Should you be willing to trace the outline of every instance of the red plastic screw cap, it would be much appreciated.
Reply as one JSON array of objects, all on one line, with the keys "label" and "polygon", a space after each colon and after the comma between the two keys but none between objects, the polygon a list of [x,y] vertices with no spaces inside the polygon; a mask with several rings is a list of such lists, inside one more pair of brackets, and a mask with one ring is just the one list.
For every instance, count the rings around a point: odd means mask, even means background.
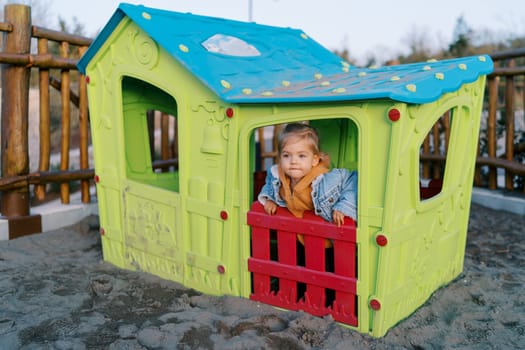
[{"label": "red plastic screw cap", "polygon": [[101,236],[105,235],[105,232],[104,228],[100,228],[99,231],[99,232]]},{"label": "red plastic screw cap", "polygon": [[88,76],[85,77],[85,81],[88,85],[90,82],[90,77]]},{"label": "red plastic screw cap", "polygon": [[232,118],[234,116],[234,112],[233,108],[227,108],[225,112],[225,113],[228,118]]},{"label": "red plastic screw cap", "polygon": [[219,265],[217,266],[217,270],[220,274],[224,274],[225,272],[225,267],[223,265]]},{"label": "red plastic screw cap", "polygon": [[100,177],[97,175],[95,175],[94,179],[96,183],[99,183],[100,181]]},{"label": "red plastic screw cap", "polygon": [[384,235],[380,234],[376,236],[376,241],[377,245],[383,247],[387,245],[388,243],[388,238]]},{"label": "red plastic screw cap", "polygon": [[222,210],[220,213],[220,216],[222,220],[227,220],[228,218],[228,214],[226,210]]},{"label": "red plastic screw cap", "polygon": [[369,305],[370,303],[370,306],[373,310],[377,311],[381,309],[381,303],[376,299],[371,299]]},{"label": "red plastic screw cap", "polygon": [[388,113],[388,117],[391,121],[395,122],[399,120],[400,118],[400,111],[398,109],[392,108]]}]

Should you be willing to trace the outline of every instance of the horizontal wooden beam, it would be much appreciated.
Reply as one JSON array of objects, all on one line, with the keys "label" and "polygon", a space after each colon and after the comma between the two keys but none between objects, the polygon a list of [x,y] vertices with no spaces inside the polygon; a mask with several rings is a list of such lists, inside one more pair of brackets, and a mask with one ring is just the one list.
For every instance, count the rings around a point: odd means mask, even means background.
[{"label": "horizontal wooden beam", "polygon": [[89,180],[94,178],[94,169],[86,169],[84,170],[70,170],[64,171],[42,172],[31,173],[27,175],[16,176],[12,176],[0,178],[0,191],[11,190],[24,187],[30,184],[37,184],[39,185],[49,183],[83,180]]},{"label": "horizontal wooden beam", "polygon": [[25,68],[34,67],[56,69],[66,69],[77,70],[77,65],[78,60],[74,59],[57,57],[50,54],[37,55],[25,54],[16,54],[12,53],[0,52],[0,61],[3,63],[22,66],[27,67]]},{"label": "horizontal wooden beam", "polygon": [[92,43],[93,39],[77,35],[69,34],[64,32],[53,30],[48,29],[36,26],[32,26],[32,36],[36,38],[42,38],[54,41],[59,42],[65,41],[73,45],[80,46],[88,46]]},{"label": "horizontal wooden beam", "polygon": [[[491,166],[495,167],[502,168],[511,172],[516,175],[525,176],[525,165],[517,162],[505,159],[500,158],[488,157],[484,157],[478,156],[476,160],[476,166]],[[423,161],[442,162],[446,161],[445,155],[425,154],[421,154],[419,158]]]}]

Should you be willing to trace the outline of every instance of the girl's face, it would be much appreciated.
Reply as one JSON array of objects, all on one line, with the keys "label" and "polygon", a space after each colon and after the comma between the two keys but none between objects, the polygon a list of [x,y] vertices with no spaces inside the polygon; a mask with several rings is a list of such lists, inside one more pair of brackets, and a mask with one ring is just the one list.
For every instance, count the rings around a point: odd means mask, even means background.
[{"label": "girl's face", "polygon": [[291,178],[292,183],[296,183],[302,179],[306,175],[318,164],[320,159],[318,154],[315,154],[309,142],[305,139],[291,138],[284,146],[281,152],[280,159],[280,165],[284,173]]}]

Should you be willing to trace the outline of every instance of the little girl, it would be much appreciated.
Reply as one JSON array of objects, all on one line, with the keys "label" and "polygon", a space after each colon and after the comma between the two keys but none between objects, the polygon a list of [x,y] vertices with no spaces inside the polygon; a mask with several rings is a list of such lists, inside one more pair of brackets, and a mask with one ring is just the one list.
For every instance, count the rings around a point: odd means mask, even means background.
[{"label": "little girl", "polygon": [[344,224],[344,216],[357,220],[357,172],[344,169],[329,169],[329,157],[325,154],[320,152],[318,135],[315,129],[306,124],[294,123],[287,125],[280,135],[278,145],[278,164],[272,166],[267,173],[266,181],[258,197],[267,214],[272,215],[276,213],[277,206],[286,207],[295,217],[302,217],[305,210],[312,210],[327,221],[333,222],[338,226]]}]

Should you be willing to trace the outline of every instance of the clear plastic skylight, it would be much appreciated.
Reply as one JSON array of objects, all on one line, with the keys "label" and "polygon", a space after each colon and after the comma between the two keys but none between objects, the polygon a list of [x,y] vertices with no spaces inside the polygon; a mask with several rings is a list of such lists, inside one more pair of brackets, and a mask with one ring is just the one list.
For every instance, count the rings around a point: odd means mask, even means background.
[{"label": "clear plastic skylight", "polygon": [[219,34],[215,34],[202,43],[203,47],[210,52],[217,53],[225,55],[241,57],[246,57],[259,56],[260,53],[256,47],[250,44],[239,38],[227,35]]}]

